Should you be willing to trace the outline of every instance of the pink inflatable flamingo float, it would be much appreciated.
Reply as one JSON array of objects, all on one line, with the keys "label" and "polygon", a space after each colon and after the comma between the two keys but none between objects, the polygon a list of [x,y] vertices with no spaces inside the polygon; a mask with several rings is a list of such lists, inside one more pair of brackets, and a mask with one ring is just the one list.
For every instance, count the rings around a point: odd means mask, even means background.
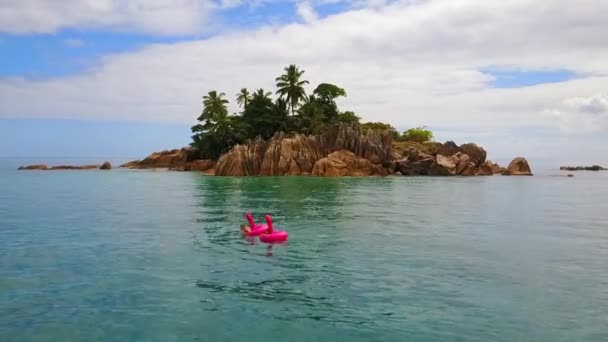
[{"label": "pink inflatable flamingo float", "polygon": [[247,236],[253,237],[254,236],[258,236],[268,231],[268,225],[266,224],[256,224],[253,217],[250,212],[245,214],[245,215],[248,221],[249,225],[251,229],[247,234]]},{"label": "pink inflatable flamingo float", "polygon": [[286,231],[276,230],[273,229],[272,219],[270,215],[266,215],[267,227],[268,227],[267,232],[263,233],[259,236],[261,242],[268,243],[278,243],[287,241],[288,237],[288,233]]}]

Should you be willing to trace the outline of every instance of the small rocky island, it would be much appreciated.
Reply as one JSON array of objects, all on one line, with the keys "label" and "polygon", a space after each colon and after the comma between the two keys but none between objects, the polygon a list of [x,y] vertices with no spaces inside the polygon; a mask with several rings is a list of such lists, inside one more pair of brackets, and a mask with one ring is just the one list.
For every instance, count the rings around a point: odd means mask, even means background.
[{"label": "small rocky island", "polygon": [[486,159],[487,153],[483,148],[471,143],[458,146],[453,142],[438,143],[394,142],[389,131],[373,130],[362,132],[359,126],[345,124],[333,128],[323,135],[308,135],[297,134],[290,136],[279,132],[269,140],[258,138],[243,144],[235,146],[216,161],[199,159],[199,151],[192,147],[154,153],[142,160],[133,161],[120,166],[132,169],[145,169],[162,168],[178,171],[200,171],[210,175],[225,176],[293,176],[297,175],[326,176],[384,176],[393,175],[416,176],[420,175],[435,176],[490,176],[495,174],[508,175],[533,175],[526,158],[517,157],[505,168]]},{"label": "small rocky island", "polygon": [[565,171],[603,171],[608,170],[608,169],[598,165],[594,165],[592,166],[562,166],[561,165],[560,170]]},{"label": "small rocky island", "polygon": [[[526,159],[521,157],[516,158],[505,168],[486,159],[487,153],[483,148],[473,143],[458,145],[451,141],[443,143],[433,142],[418,143],[414,142],[393,141],[391,131],[374,130],[362,131],[359,125],[343,124],[332,128],[322,135],[309,135],[297,134],[290,136],[283,133],[276,133],[271,139],[265,140],[258,138],[235,146],[217,160],[201,159],[199,149],[192,147],[156,152],[141,160],[130,161],[119,167],[131,169],[166,169],[172,171],[198,171],[208,175],[225,176],[387,176],[392,175],[415,176],[490,176],[495,174],[521,176],[531,176],[532,172]],[[112,165],[106,162],[101,165],[91,165],[77,166],[64,165],[49,167],[45,165],[31,165],[18,168],[22,170],[86,170],[95,169],[110,170]]]},{"label": "small rocky island", "polygon": [[112,169],[112,164],[107,161],[100,165],[84,165],[80,166],[68,165],[59,165],[50,167],[44,164],[38,164],[18,167],[19,170],[43,170],[47,171],[60,170],[92,170],[96,169],[103,170],[108,170]]},{"label": "small rocky island", "polygon": [[[291,175],[332,176],[387,176],[392,175],[415,176],[448,176],[533,175],[525,158],[517,157],[505,168],[486,159],[488,153],[481,147],[472,143],[460,145],[450,141],[443,143],[433,142],[433,132],[423,127],[412,128],[400,133],[390,124],[379,122],[361,122],[359,116],[352,111],[339,109],[336,100],[347,96],[346,90],[332,83],[321,83],[308,95],[304,86],[310,82],[303,79],[304,70],[295,65],[288,65],[276,80],[276,93],[261,88],[252,93],[244,87],[236,95],[236,102],[242,109],[241,113],[230,114],[225,93],[213,90],[203,97],[203,109],[197,119],[198,123],[192,127],[192,147],[154,153],[142,160],[133,161],[120,166],[132,169],[146,169],[163,168],[179,171],[198,171],[217,176],[287,176]],[[108,169],[112,166],[105,165],[59,166],[33,165],[20,168],[27,170],[91,169]]]}]

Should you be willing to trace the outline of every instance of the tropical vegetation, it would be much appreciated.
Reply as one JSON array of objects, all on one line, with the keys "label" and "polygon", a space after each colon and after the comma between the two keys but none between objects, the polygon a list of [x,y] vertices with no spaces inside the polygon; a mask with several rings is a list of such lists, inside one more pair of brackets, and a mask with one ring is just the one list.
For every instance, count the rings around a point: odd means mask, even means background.
[{"label": "tropical vegetation", "polygon": [[379,122],[361,123],[358,115],[351,111],[341,111],[338,107],[336,100],[348,96],[344,89],[334,84],[320,83],[311,94],[307,94],[304,86],[310,83],[303,78],[305,71],[294,64],[284,68],[284,73],[275,79],[277,88],[276,92],[277,98],[273,99],[271,92],[261,88],[252,92],[246,88],[242,88],[235,96],[235,100],[242,112],[230,115],[228,108],[229,103],[225,93],[211,91],[203,97],[203,110],[198,119],[199,123],[192,127],[192,145],[200,149],[202,159],[216,159],[235,145],[257,137],[268,139],[278,132],[290,133],[317,134],[325,132],[331,126],[343,123],[360,125],[363,130],[391,130],[395,140],[408,140],[423,142],[433,140],[433,134],[423,127],[408,130],[401,134],[391,125]]}]

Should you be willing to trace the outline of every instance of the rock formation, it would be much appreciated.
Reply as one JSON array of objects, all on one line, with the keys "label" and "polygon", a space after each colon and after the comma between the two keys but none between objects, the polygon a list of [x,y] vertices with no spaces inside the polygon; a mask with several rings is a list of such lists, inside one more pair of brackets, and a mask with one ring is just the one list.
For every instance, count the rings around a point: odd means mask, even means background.
[{"label": "rock formation", "polygon": [[[354,156],[364,159],[379,167],[386,167],[391,165],[391,146],[392,140],[389,132],[370,131],[363,133],[358,126],[342,125],[331,129],[326,133],[321,135],[307,136],[299,134],[289,137],[282,133],[277,134],[267,141],[256,139],[246,144],[235,146],[232,150],[220,157],[215,169],[215,174],[222,176],[248,176],[253,175],[272,176],[295,175],[308,175],[312,174],[315,164],[335,151],[347,151],[352,152]],[[347,158],[342,161],[352,161],[343,153],[335,156],[330,160],[323,161],[323,166],[328,166],[332,162],[336,162],[341,158]],[[320,166],[317,170],[326,170]],[[321,175],[325,171],[318,171]],[[388,174],[385,170],[382,174]]]},{"label": "rock formation", "polygon": [[98,168],[101,170],[111,170],[112,168],[112,166],[110,162],[106,161]]},{"label": "rock formation", "polygon": [[505,171],[503,171],[503,175],[526,176],[533,176],[529,165],[526,159],[522,157],[518,157],[513,159]]},{"label": "rock formation", "polygon": [[97,165],[84,165],[80,166],[68,165],[60,165],[49,167],[47,165],[39,164],[35,164],[37,165],[22,166],[17,169],[22,170],[88,170],[97,169],[101,166]]},{"label": "rock formation", "polygon": [[592,166],[574,166],[576,167],[570,166],[562,166],[561,165],[560,170],[569,171],[597,171],[608,170],[608,169],[598,165],[594,165]]},{"label": "rock formation", "polygon": [[[423,175],[434,176],[490,176],[495,174],[512,175],[532,175],[528,162],[522,157],[514,159],[506,169],[486,159],[488,154],[482,147],[471,143],[458,145],[452,141],[441,143],[393,142],[391,132],[374,130],[362,131],[358,125],[343,125],[331,127],[325,134],[307,136],[299,134],[289,136],[283,133],[277,133],[271,139],[265,140],[258,138],[241,145],[237,145],[220,157],[218,161],[200,159],[200,150],[191,147],[157,152],[141,160],[132,161],[120,166],[133,169],[144,169],[163,168],[176,171],[198,171],[208,175],[229,176],[274,176],[297,175],[334,176],[381,176],[399,174],[409,176]],[[111,169],[110,163],[106,162],[100,167],[96,165],[74,166],[57,166],[49,168],[45,165],[32,165],[19,168],[25,170],[44,170],[89,169],[94,168]]]},{"label": "rock formation", "polygon": [[397,147],[393,153],[393,158],[400,158],[396,160],[396,171],[404,175],[421,175],[444,176],[473,176],[492,175],[496,173],[500,173],[503,169],[496,164],[486,160],[486,151],[482,148],[474,144],[466,144],[459,146],[451,141],[449,141],[443,144],[433,143],[422,144],[416,143],[396,143]]},{"label": "rock formation", "polygon": [[344,150],[339,150],[341,151],[334,152],[316,162],[312,170],[312,176],[328,176],[332,177],[337,176],[386,176],[387,172],[385,168],[373,163],[367,159],[358,157],[352,152]]},{"label": "rock formation", "polygon": [[36,165],[22,166],[17,169],[19,170],[48,170],[48,166],[43,164],[34,164]]},{"label": "rock formation", "polygon": [[185,168],[187,164],[198,159],[199,155],[199,150],[195,148],[184,148],[180,149],[168,150],[154,153],[142,160],[131,161],[120,166],[132,169],[141,169],[164,168],[173,168],[177,169],[181,168]]}]

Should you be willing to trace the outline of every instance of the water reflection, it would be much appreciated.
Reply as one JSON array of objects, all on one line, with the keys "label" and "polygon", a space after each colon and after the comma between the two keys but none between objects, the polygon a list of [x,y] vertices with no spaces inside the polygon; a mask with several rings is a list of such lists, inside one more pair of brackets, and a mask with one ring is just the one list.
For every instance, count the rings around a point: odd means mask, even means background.
[{"label": "water reflection", "polygon": [[[335,236],[338,223],[348,221],[353,213],[343,210],[349,208],[351,201],[367,200],[364,194],[354,193],[347,181],[300,177],[221,178],[201,177],[197,183],[197,195],[200,230],[194,241],[195,247],[201,251],[201,271],[194,285],[203,292],[201,302],[208,310],[228,310],[234,304],[225,300],[228,295],[256,310],[267,311],[269,305],[289,309],[281,319],[305,319],[357,323],[366,322],[348,302],[342,300],[349,270],[334,266],[343,264],[340,245],[344,242]],[[259,221],[267,212],[274,217],[277,227],[290,231],[290,242],[278,245],[265,245],[254,239],[244,239],[240,236],[239,227],[244,221],[243,214],[248,210]],[[327,252],[335,249],[336,254]]]}]

